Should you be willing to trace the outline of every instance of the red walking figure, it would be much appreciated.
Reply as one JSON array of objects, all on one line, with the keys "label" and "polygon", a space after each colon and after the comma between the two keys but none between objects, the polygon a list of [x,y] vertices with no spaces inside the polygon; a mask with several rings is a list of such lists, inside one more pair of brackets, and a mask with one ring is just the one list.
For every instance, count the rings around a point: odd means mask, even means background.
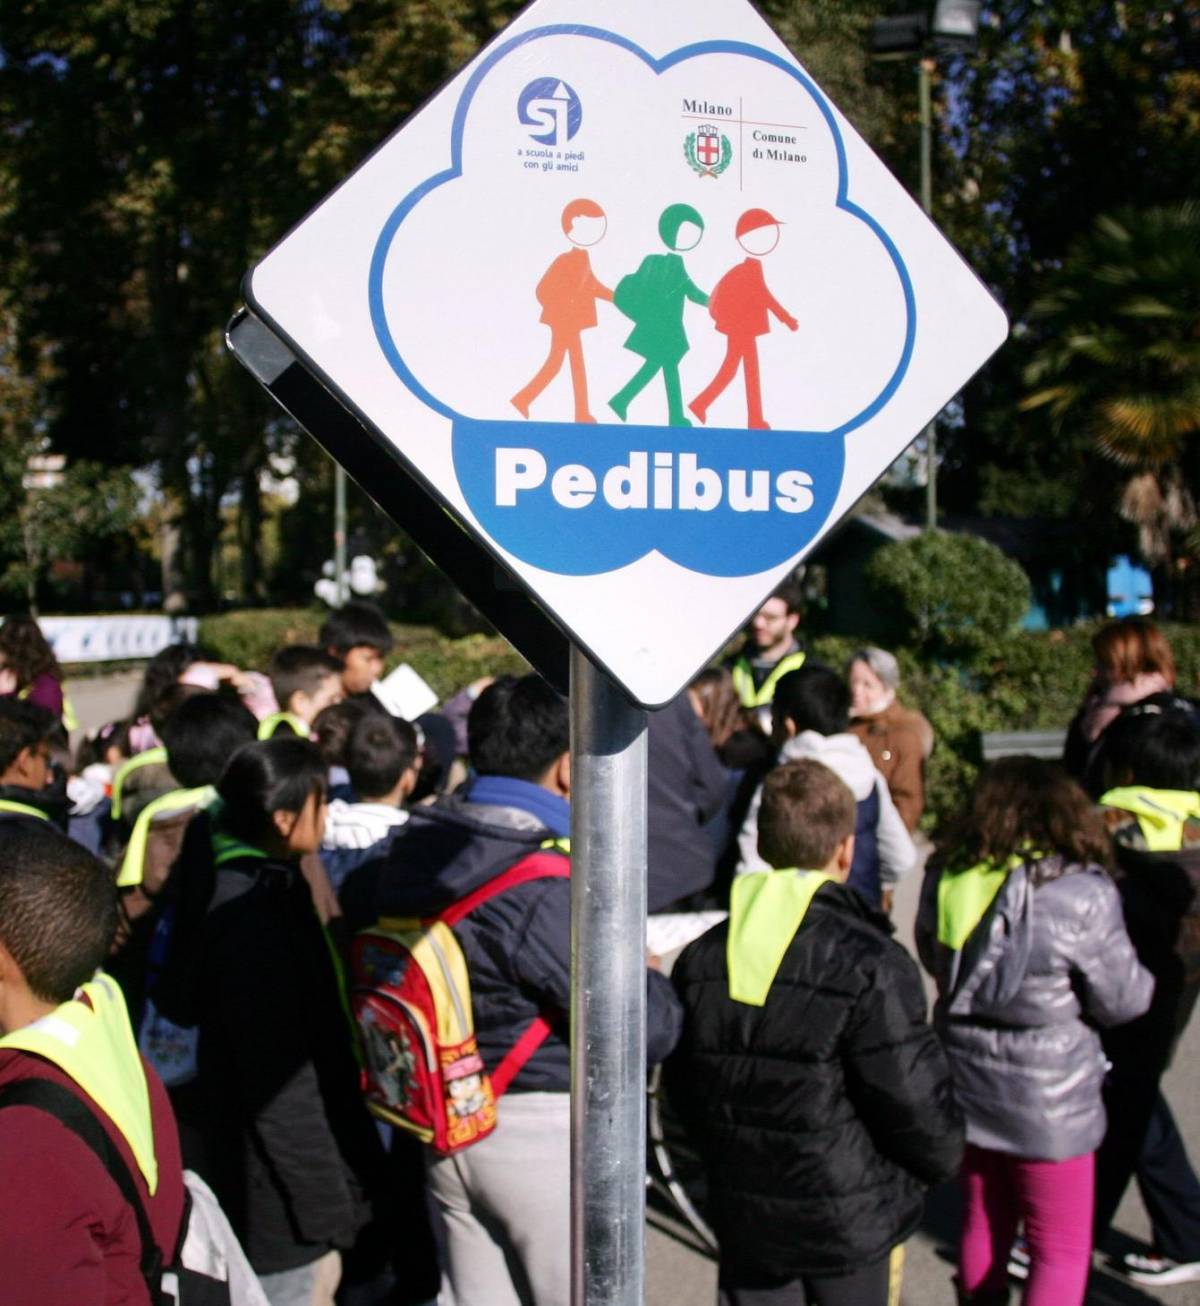
[{"label": "red walking figure", "polygon": [[734,378],[740,365],[743,371],[746,391],[749,429],[770,429],[763,416],[757,338],[770,330],[768,312],[794,332],[799,323],[772,295],[765,283],[761,260],[778,245],[780,223],[765,209],[753,208],[745,212],[737,222],[735,234],[739,244],[751,256],[735,266],[720,279],[711,296],[709,310],[718,331],[727,337],[726,355],[716,375],[706,389],[688,407],[703,425],[708,409]]},{"label": "red walking figure", "polygon": [[530,405],[559,373],[565,355],[569,360],[574,397],[574,422],[594,424],[596,420],[589,410],[586,373],[581,340],[582,330],[597,326],[596,300],[612,301],[614,293],[594,276],[586,249],[604,237],[607,225],[606,215],[600,205],[590,199],[576,199],[564,208],[561,219],[563,232],[575,247],[554,260],[537,286],[536,296],[543,309],[540,321],[550,327],[551,337],[549,352],[545,362],[531,381],[510,400],[523,417],[528,418]]}]

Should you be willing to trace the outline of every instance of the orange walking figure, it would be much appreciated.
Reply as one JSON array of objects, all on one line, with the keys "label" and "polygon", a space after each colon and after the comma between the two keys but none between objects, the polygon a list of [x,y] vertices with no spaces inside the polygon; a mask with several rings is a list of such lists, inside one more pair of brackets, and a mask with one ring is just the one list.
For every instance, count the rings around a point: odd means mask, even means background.
[{"label": "orange walking figure", "polygon": [[540,321],[550,327],[551,337],[549,352],[544,364],[529,383],[510,400],[523,417],[529,418],[529,407],[560,371],[564,357],[568,357],[574,395],[574,422],[591,424],[596,422],[589,409],[586,373],[581,340],[582,331],[597,326],[596,300],[612,301],[614,293],[593,275],[587,248],[597,243],[606,234],[607,218],[601,206],[590,199],[576,199],[564,208],[561,218],[563,232],[575,247],[554,260],[537,286],[536,296],[543,309]]},{"label": "orange walking figure", "polygon": [[770,331],[768,311],[794,332],[799,323],[774,297],[766,286],[761,260],[778,245],[780,224],[767,210],[754,208],[747,211],[739,218],[735,233],[738,242],[750,256],[723,275],[713,292],[708,306],[717,331],[727,336],[726,355],[717,373],[706,389],[689,404],[689,408],[703,425],[708,409],[734,378],[740,365],[743,371],[746,391],[749,429],[771,429],[763,416],[757,337]]}]

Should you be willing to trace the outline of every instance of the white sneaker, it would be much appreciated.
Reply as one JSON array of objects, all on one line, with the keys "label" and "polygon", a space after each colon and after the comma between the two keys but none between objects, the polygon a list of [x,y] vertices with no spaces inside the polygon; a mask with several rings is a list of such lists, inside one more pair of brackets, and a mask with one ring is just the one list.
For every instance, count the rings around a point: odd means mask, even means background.
[{"label": "white sneaker", "polygon": [[1030,1256],[1027,1243],[1024,1237],[1018,1236],[1014,1241],[1010,1250],[1007,1266],[1007,1273],[1011,1278],[1022,1281],[1028,1278],[1030,1270]]},{"label": "white sneaker", "polygon": [[1167,1258],[1151,1254],[1127,1253],[1119,1261],[1119,1267],[1131,1281],[1144,1285],[1164,1284],[1169,1285],[1200,1280],[1200,1261],[1179,1263]]}]

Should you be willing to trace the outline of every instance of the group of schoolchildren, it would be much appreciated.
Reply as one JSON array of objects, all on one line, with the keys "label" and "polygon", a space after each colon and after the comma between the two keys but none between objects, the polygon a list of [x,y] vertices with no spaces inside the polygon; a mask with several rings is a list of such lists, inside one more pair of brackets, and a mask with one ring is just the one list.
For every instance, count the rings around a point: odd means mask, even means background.
[{"label": "group of schoolchildren", "polygon": [[[473,685],[442,713],[403,723],[370,695],[392,638],[378,610],[355,602],[330,617],[317,646],[279,649],[264,679],[177,646],[153,660],[132,719],[100,730],[66,781],[58,716],[12,693],[0,699],[0,1251],[7,1302],[148,1301],[156,1265],[173,1263],[188,1222],[183,1163],[211,1185],[270,1303],[427,1303],[455,1306],[565,1306],[569,1296],[569,851],[571,776],[566,702],[535,675]],[[1058,767],[1025,757],[993,763],[939,839],[922,889],[916,944],[940,994],[931,1026],[917,964],[895,940],[884,908],[890,883],[917,858],[897,801],[850,727],[851,689],[842,675],[797,656],[788,623],[771,637],[790,663],[764,701],[721,708],[731,677],[720,671],[651,722],[651,904],[693,905],[713,874],[685,883],[671,861],[695,834],[654,851],[655,806],[686,826],[688,774],[708,769],[718,803],[691,823],[725,822],[724,842],[744,860],[725,891],[728,917],[686,947],[666,978],[655,958],[647,968],[647,1049],[704,1164],[723,1306],[891,1306],[899,1300],[904,1240],[920,1225],[927,1188],[961,1174],[965,1209],[955,1290],[963,1303],[1007,1301],[1009,1271],[1023,1274],[1030,1306],[1082,1303],[1093,1251],[1135,1173],[1155,1222],[1156,1248],[1123,1267],[1141,1282],[1200,1277],[1200,1193],[1159,1084],[1200,987],[1200,727],[1187,700],[1126,705],[1108,721],[1092,799]],[[399,1036],[362,997],[395,939],[434,955],[453,1003],[456,967],[469,979],[467,1038]],[[421,1056],[442,1065],[449,1115],[474,1132],[451,1147],[407,1131]],[[101,1121],[105,1154],[17,1084],[45,1078]],[[756,657],[742,679],[757,698],[779,659]],[[875,649],[860,656],[884,689],[896,669]],[[773,745],[764,749],[754,717],[771,711]]]}]

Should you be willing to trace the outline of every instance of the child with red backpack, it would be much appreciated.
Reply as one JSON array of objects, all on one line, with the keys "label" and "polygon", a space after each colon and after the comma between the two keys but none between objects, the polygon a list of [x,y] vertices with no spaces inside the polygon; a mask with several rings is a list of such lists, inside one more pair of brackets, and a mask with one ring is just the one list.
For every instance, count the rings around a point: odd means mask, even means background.
[{"label": "child with red backpack", "polygon": [[[482,1306],[525,1300],[540,1306],[560,1306],[569,1300],[569,1029],[570,890],[563,847],[571,826],[568,706],[544,681],[533,675],[496,680],[476,699],[467,722],[472,778],[463,791],[413,811],[377,869],[372,916],[361,924],[384,920],[358,947],[356,1003],[367,1028],[366,1055],[374,1070],[372,1100],[388,1119],[426,1126],[429,1184],[446,1228],[446,1271],[455,1301]],[[387,988],[388,959],[415,952],[429,926],[398,927],[389,921],[431,922],[437,917],[454,938],[439,940],[451,971],[457,953],[465,969],[475,1045],[455,1030],[427,1044],[414,1024],[378,1022]],[[665,977],[648,971],[648,1060],[661,1061],[677,1039],[681,1010]],[[414,1074],[426,1049],[449,1054],[441,1076]],[[407,1102],[428,1102],[436,1119],[417,1121]]]}]

